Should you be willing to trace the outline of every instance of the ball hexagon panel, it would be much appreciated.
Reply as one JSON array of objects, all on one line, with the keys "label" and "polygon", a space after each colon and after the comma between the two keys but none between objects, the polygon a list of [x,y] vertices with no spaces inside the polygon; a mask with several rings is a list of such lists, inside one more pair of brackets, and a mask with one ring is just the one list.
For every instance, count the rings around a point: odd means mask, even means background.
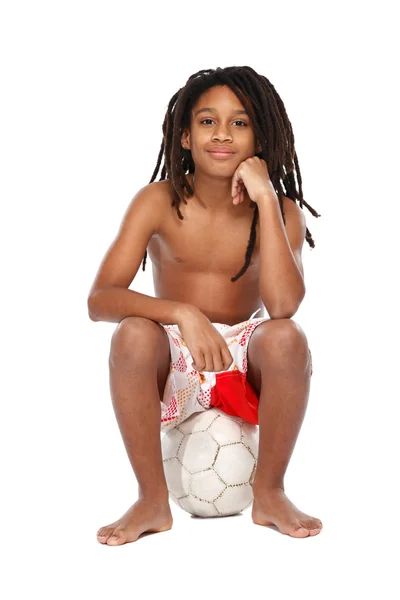
[{"label": "ball hexagon panel", "polygon": [[182,509],[194,515],[201,517],[216,517],[221,516],[217,509],[213,503],[200,500],[192,496],[186,498],[178,500]]},{"label": "ball hexagon panel", "polygon": [[195,496],[203,500],[207,500],[212,502],[223,492],[226,487],[226,485],[212,468],[195,474],[191,476],[190,492]]},{"label": "ball hexagon panel", "polygon": [[163,459],[176,458],[178,451],[180,445],[184,437],[184,435],[178,428],[174,428],[169,431],[168,435],[164,435],[162,442],[163,454]]},{"label": "ball hexagon panel", "polygon": [[259,430],[258,426],[255,427],[254,425],[244,421],[241,426],[241,436],[242,434],[241,440],[244,445],[249,447],[250,450],[256,459],[258,455],[259,435]]},{"label": "ball hexagon panel", "polygon": [[219,415],[212,409],[209,409],[202,412],[195,413],[191,415],[188,419],[179,424],[178,429],[184,434],[194,433],[198,431],[205,431],[211,424]]},{"label": "ball hexagon panel", "polygon": [[177,499],[188,494],[190,483],[190,472],[189,474],[177,458],[169,458],[164,461],[164,471],[166,479],[169,483],[168,488]]},{"label": "ball hexagon panel", "polygon": [[241,441],[242,435],[241,428],[241,424],[231,419],[220,416],[213,421],[207,431],[211,434],[218,444],[222,445]]},{"label": "ball hexagon panel", "polygon": [[253,494],[252,489],[249,485],[241,487],[227,487],[221,496],[213,502],[219,513],[225,515],[236,514],[247,508],[253,502]]},{"label": "ball hexagon panel", "polygon": [[235,444],[231,444],[220,447],[214,467],[215,470],[224,482],[228,485],[238,485],[248,483],[254,467],[255,459],[247,448],[240,442]]},{"label": "ball hexagon panel", "polygon": [[213,464],[215,456],[218,450],[218,444],[210,435],[207,431],[197,431],[184,437],[178,451],[178,457],[184,467],[192,474],[208,468]]}]

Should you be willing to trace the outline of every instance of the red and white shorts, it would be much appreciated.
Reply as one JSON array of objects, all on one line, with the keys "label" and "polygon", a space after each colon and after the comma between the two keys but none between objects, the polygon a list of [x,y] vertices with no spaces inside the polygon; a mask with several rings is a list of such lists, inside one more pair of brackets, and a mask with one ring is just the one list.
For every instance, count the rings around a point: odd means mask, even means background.
[{"label": "red and white shorts", "polygon": [[225,340],[232,356],[233,361],[228,370],[219,372],[196,371],[191,365],[193,361],[191,354],[182,337],[177,324],[162,325],[166,331],[170,345],[171,359],[170,372],[167,379],[161,404],[161,431],[166,432],[180,424],[194,413],[204,411],[213,406],[217,407],[227,414],[241,417],[249,423],[258,424],[258,397],[247,379],[247,349],[250,338],[256,327],[271,317],[253,318],[259,308],[248,320],[232,326],[218,323],[213,324]]}]

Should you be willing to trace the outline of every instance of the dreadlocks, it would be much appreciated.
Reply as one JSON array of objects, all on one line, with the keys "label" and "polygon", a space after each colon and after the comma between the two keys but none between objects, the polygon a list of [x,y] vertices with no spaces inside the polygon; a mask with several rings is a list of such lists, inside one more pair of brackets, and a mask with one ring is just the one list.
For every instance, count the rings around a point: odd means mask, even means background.
[{"label": "dreadlocks", "polygon": [[[283,102],[273,86],[266,77],[260,75],[249,66],[201,70],[190,76],[184,87],[174,94],[169,103],[162,127],[163,138],[156,167],[149,183],[155,181],[164,154],[164,160],[160,180],[170,179],[174,194],[174,198],[171,206],[175,207],[179,219],[183,221],[183,216],[179,208],[181,201],[187,204],[184,194],[185,189],[190,197],[194,195],[194,190],[185,176],[186,172],[195,173],[195,166],[190,151],[181,147],[181,136],[184,128],[190,128],[192,109],[201,95],[208,89],[217,85],[228,85],[249,113],[254,130],[256,139],[260,142],[261,150],[256,156],[266,161],[271,181],[278,197],[284,223],[286,223],[283,206],[283,195],[294,201],[298,200],[301,208],[305,205],[315,218],[321,216],[303,199],[302,182],[298,160],[294,145],[294,135]],[[258,219],[258,205],[252,201],[251,206],[254,212],[243,268],[230,281],[235,282],[245,273],[249,265],[256,239],[256,226]],[[306,239],[312,249],[315,244],[310,232],[306,227]],[[145,269],[147,248],[143,260],[143,272]],[[298,186],[297,191],[294,170],[296,170]],[[243,92],[250,99],[249,103]]]}]

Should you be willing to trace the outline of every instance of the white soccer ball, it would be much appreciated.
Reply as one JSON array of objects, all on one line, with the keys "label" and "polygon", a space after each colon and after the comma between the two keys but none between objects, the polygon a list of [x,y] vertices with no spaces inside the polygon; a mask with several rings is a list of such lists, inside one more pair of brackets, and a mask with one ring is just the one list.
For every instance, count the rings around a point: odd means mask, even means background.
[{"label": "white soccer ball", "polygon": [[252,485],[257,464],[258,448],[258,426],[249,423],[239,417],[229,415],[218,409],[212,407],[204,411],[194,414],[177,426],[166,433],[161,441],[164,471],[170,496],[175,503],[187,512],[202,517],[213,517],[237,514],[250,506],[253,501]]}]

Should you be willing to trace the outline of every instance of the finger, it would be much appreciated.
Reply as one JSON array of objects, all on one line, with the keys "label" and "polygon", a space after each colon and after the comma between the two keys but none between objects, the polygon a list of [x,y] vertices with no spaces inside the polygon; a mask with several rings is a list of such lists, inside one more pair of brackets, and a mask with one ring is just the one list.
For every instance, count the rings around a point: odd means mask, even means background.
[{"label": "finger", "polygon": [[239,170],[236,170],[233,175],[232,180],[232,184],[231,193],[232,197],[234,197],[238,195],[240,184],[240,175],[238,171]]},{"label": "finger", "polygon": [[242,183],[238,182],[236,190],[236,194],[234,198],[233,199],[233,204],[237,205],[238,204],[241,202],[241,195],[240,197],[241,191],[241,184]]},{"label": "finger", "polygon": [[224,370],[225,370],[224,365],[224,363],[220,348],[218,347],[213,355],[213,358],[214,372],[220,372]]},{"label": "finger", "polygon": [[227,359],[224,353],[223,348],[220,349],[220,354],[222,363],[220,371],[224,371],[228,370],[229,366]]},{"label": "finger", "polygon": [[232,200],[234,204],[237,203],[238,203],[239,197],[239,189],[237,188],[235,192],[232,196]]},{"label": "finger", "polygon": [[[199,372],[212,370],[212,365],[213,367],[211,353],[207,351],[198,350],[196,354],[196,358],[192,364],[197,371]],[[211,365],[211,369],[209,368]]]},{"label": "finger", "polygon": [[211,353],[212,352],[207,351],[205,352],[204,353],[204,362],[205,366],[202,371],[213,372],[214,370],[213,357]]},{"label": "finger", "polygon": [[201,352],[197,351],[197,352],[192,354],[193,358],[192,366],[195,370],[199,372],[203,370],[204,370],[205,364],[204,358]]},{"label": "finger", "polygon": [[240,204],[242,201],[243,203],[244,196],[243,187],[241,186],[238,190],[235,203],[238,204]]},{"label": "finger", "polygon": [[233,358],[227,346],[224,346],[221,351],[221,355],[223,359],[224,365],[224,370],[228,370],[230,366],[231,366],[233,362]]},{"label": "finger", "polygon": [[236,170],[232,177],[232,181],[231,192],[232,197],[235,198],[237,194],[237,185],[236,174]]}]

